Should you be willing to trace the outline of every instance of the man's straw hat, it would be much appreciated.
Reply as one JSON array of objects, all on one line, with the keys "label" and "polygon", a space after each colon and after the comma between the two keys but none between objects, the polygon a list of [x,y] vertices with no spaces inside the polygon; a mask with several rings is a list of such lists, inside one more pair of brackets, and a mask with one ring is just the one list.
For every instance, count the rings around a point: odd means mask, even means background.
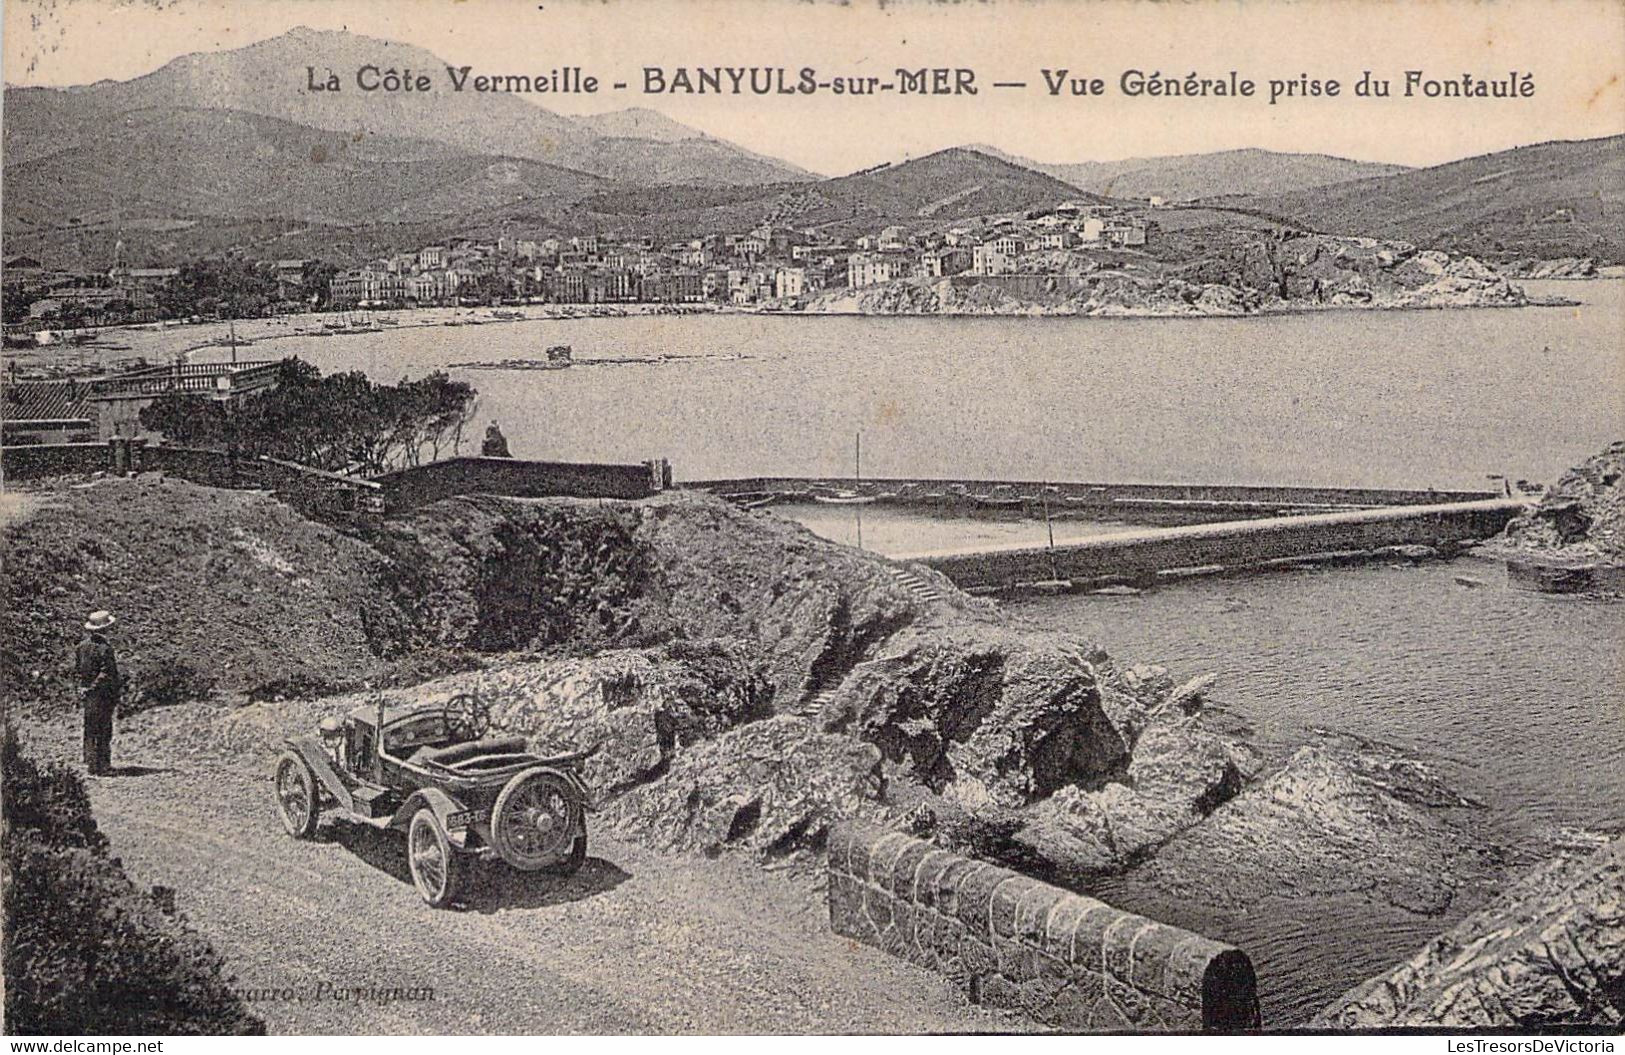
[{"label": "man's straw hat", "polygon": [[104,631],[115,625],[116,619],[110,612],[103,610],[92,612],[84,625],[86,630],[93,631]]}]

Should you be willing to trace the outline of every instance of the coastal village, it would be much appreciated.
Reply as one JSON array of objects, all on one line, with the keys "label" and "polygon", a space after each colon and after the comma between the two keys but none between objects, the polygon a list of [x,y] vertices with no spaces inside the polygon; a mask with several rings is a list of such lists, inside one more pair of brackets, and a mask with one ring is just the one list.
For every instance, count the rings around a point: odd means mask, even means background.
[{"label": "coastal village", "polygon": [[1144,217],[1115,206],[1066,201],[1052,208],[939,230],[911,231],[895,224],[847,241],[831,241],[818,231],[765,223],[746,232],[710,235],[658,245],[653,238],[622,240],[610,234],[536,239],[502,237],[492,244],[456,239],[342,271],[332,279],[329,302],[339,308],[435,306],[484,301],[494,291],[505,300],[559,304],[651,303],[801,306],[813,295],[832,288],[858,289],[907,278],[939,278],[963,274],[986,277],[1023,273],[1049,273],[1090,266],[1082,250],[1146,245],[1148,227]]},{"label": "coastal village", "polygon": [[[561,237],[502,236],[492,241],[458,237],[341,269],[321,261],[305,259],[251,261],[262,278],[255,314],[292,313],[319,307],[341,310],[513,304],[717,304],[798,308],[824,290],[866,288],[904,279],[1083,273],[1098,266],[1094,251],[1145,247],[1152,227],[1140,209],[1074,200],[1019,214],[976,218],[949,227],[911,230],[895,224],[842,241],[819,231],[766,222],[748,231],[708,235],[660,244],[654,238],[623,238],[610,233]],[[28,257],[6,260],[9,300],[7,336],[22,344],[76,325],[156,321],[176,314],[166,310],[166,293],[183,280],[181,267],[132,267],[119,260],[105,273],[54,271]]]},{"label": "coastal village", "polygon": [[[801,310],[824,292],[870,290],[907,280],[955,278],[978,283],[1034,276],[1078,276],[1101,267],[1101,251],[1144,249],[1154,228],[1139,208],[1068,199],[1049,208],[957,221],[951,226],[909,230],[897,224],[839,241],[816,230],[766,223],[744,232],[700,237],[657,245],[653,239],[598,235],[529,238],[504,235],[491,242],[459,237],[342,269],[316,259],[246,260],[160,267],[127,265],[121,247],[106,272],[53,270],[26,256],[6,260],[6,345],[46,354],[12,359],[0,388],[6,400],[3,431],[8,443],[80,441],[141,432],[133,415],[173,382],[163,377],[175,364],[117,355],[99,328],[129,326],[156,327],[328,312],[311,336],[376,331],[398,319],[371,313],[411,309],[538,305],[643,305],[773,311]],[[272,384],[271,371],[188,366],[198,389],[227,402]],[[461,325],[519,317],[500,312],[491,317],[453,316],[444,324]],[[188,353],[213,344],[248,347],[234,336],[189,346]],[[81,360],[76,348],[98,353]]]}]

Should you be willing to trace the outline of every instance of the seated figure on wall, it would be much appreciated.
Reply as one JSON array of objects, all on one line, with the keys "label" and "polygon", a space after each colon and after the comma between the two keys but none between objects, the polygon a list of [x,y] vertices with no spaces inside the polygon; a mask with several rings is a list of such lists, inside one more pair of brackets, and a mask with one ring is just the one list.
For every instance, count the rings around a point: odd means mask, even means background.
[{"label": "seated figure on wall", "polygon": [[495,457],[512,458],[506,439],[494,419],[487,428],[482,445],[481,454],[486,457]]}]

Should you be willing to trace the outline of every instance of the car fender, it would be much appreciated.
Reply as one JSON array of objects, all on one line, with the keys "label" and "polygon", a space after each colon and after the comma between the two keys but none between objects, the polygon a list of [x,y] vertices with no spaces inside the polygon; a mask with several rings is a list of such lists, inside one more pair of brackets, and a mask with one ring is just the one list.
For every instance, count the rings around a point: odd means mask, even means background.
[{"label": "car fender", "polygon": [[328,794],[334,798],[340,807],[348,811],[354,811],[353,801],[349,790],[333,766],[332,760],[322,745],[312,737],[287,738],[286,746],[300,757],[311,770]]},{"label": "car fender", "polygon": [[449,821],[453,814],[466,812],[463,804],[440,788],[430,786],[419,789],[411,794],[393,816],[388,826],[395,829],[404,830],[408,827],[413,816],[421,809],[426,807],[432,810],[453,842],[461,846],[469,825],[453,829]]},{"label": "car fender", "polygon": [[596,804],[590,790],[580,775],[571,768],[542,765],[528,768],[516,775],[515,780],[536,773],[545,773],[559,778],[576,794],[584,812],[596,812]]}]

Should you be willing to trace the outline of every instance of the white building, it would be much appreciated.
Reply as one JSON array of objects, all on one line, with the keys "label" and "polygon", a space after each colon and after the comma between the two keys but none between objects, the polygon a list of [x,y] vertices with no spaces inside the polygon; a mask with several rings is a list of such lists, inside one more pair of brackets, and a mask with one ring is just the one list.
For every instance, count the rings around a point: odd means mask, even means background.
[{"label": "white building", "polygon": [[802,296],[806,289],[806,273],[804,268],[778,268],[775,274],[775,296],[779,299],[793,299]]},{"label": "white building", "polygon": [[988,276],[1007,274],[1014,271],[1014,259],[1011,255],[998,250],[996,242],[972,247],[972,265],[971,270],[973,274]]},{"label": "white building", "polygon": [[906,276],[908,263],[905,259],[894,256],[881,256],[864,253],[851,255],[848,261],[848,285],[852,288],[859,288],[893,281]]},{"label": "white building", "polygon": [[1016,257],[1026,249],[1025,239],[1013,234],[1006,234],[992,240],[988,244],[991,249],[998,253],[1008,257]]}]

